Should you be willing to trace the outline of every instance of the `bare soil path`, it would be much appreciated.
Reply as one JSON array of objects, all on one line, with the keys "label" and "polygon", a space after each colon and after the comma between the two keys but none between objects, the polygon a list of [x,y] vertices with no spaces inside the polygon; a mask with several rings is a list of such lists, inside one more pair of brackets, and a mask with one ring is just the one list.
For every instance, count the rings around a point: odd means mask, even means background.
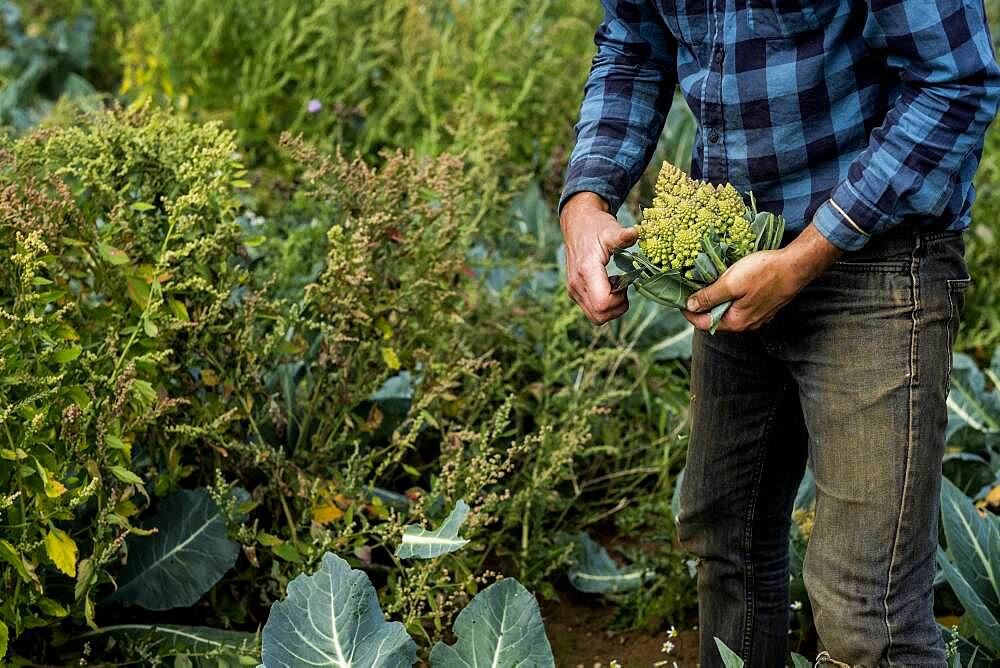
[{"label": "bare soil path", "polygon": [[558,668],[609,668],[615,660],[623,668],[650,668],[655,667],[676,668],[694,668],[698,665],[697,656],[698,649],[697,632],[693,630],[680,631],[677,637],[670,639],[675,646],[672,652],[664,653],[663,647],[668,638],[666,632],[651,634],[639,632],[614,632],[608,631],[613,610],[596,601],[592,603],[577,598],[570,594],[563,594],[560,601],[548,602],[542,606],[542,614]]}]

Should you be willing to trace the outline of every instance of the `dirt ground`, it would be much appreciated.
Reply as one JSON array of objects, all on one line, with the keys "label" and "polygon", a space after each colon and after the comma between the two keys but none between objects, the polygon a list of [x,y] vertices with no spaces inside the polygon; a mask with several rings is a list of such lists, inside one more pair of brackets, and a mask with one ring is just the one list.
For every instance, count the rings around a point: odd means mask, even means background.
[{"label": "dirt ground", "polygon": [[546,603],[542,609],[546,630],[558,668],[608,668],[614,659],[624,668],[648,668],[662,666],[666,668],[696,668],[698,644],[696,631],[688,630],[680,631],[677,638],[673,638],[674,650],[668,654],[661,651],[667,638],[666,632],[656,635],[637,633],[613,633],[606,630],[613,611],[597,603],[590,603],[565,593],[561,601]]}]

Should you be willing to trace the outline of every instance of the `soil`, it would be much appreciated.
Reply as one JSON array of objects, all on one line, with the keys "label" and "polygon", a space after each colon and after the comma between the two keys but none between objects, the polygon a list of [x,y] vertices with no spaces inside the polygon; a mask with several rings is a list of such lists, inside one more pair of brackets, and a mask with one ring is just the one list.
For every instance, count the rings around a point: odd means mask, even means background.
[{"label": "soil", "polygon": [[653,667],[678,668],[695,668],[698,664],[698,644],[697,631],[689,630],[679,631],[678,637],[670,639],[676,647],[668,654],[662,651],[664,642],[668,640],[666,632],[654,635],[640,632],[617,632],[607,631],[614,610],[597,602],[568,593],[561,593],[561,600],[546,603],[541,607],[546,629],[558,668],[609,668],[614,659],[624,668],[649,668]]}]

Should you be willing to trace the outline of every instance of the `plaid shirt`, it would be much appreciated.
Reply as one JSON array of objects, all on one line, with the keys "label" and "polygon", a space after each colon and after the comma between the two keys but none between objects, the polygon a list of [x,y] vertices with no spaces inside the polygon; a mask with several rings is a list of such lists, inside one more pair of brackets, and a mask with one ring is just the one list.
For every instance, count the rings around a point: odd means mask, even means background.
[{"label": "plaid shirt", "polygon": [[677,0],[602,0],[606,15],[595,36],[597,50],[587,84],[561,204],[574,192],[589,191],[602,195],[615,213],[651,158],[677,83],[698,122],[691,175],[713,183],[730,182],[741,191],[753,190],[760,208],[785,215],[790,232],[800,232],[811,219],[828,240],[846,251],[861,248],[870,237],[900,224],[917,224],[936,229],[965,229],[974,197],[973,177],[982,153],[983,137],[1000,101],[1000,76],[981,0]]}]

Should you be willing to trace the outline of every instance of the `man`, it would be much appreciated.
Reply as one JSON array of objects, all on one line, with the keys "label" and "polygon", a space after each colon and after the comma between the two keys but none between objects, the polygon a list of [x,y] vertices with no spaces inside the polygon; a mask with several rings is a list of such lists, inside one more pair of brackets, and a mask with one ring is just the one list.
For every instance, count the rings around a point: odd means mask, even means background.
[{"label": "man", "polygon": [[625,296],[611,293],[605,269],[611,250],[636,240],[613,216],[651,158],[677,83],[699,124],[691,175],[754,193],[761,209],[784,214],[790,231],[783,249],[751,255],[691,299],[686,317],[703,331],[712,305],[734,299],[715,336],[696,331],[692,363],[692,432],[678,520],[679,538],[699,559],[701,666],[722,665],[712,638],[719,637],[752,667],[785,665],[789,612],[787,546],[791,505],[809,455],[817,483],[816,518],[805,561],[805,578],[822,647],[818,663],[839,666],[945,666],[945,653],[932,608],[940,480],[951,351],[968,280],[960,231],[968,226],[983,136],[997,109],[1000,79],[981,0],[684,0],[602,0],[605,10],[559,211],[567,249],[568,291],[594,323],[608,322],[629,308]]}]

